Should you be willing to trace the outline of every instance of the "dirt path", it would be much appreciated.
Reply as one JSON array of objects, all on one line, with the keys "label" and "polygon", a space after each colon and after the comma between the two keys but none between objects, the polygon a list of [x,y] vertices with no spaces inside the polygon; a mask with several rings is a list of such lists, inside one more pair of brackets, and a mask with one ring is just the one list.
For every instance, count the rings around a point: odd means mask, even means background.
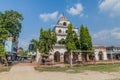
[{"label": "dirt path", "polygon": [[82,73],[71,73],[55,72],[38,72],[34,70],[34,66],[29,66],[26,65],[22,66],[13,66],[9,72],[6,72],[0,73],[0,80],[109,80],[113,79],[120,78],[120,74],[118,73],[106,73],[104,72],[100,73],[102,72],[87,71],[86,71]]}]

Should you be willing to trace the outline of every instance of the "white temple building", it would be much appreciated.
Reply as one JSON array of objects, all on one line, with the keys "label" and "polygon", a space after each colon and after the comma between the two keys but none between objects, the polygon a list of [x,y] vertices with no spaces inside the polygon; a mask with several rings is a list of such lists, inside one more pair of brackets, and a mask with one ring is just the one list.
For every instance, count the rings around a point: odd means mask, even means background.
[{"label": "white temple building", "polygon": [[[111,60],[113,58],[117,60],[120,60],[120,52],[117,51],[120,51],[120,46],[110,47],[112,46],[106,46],[108,47],[104,46],[99,46],[101,45],[95,46],[93,44],[94,54],[96,61],[103,60]],[[68,27],[68,25],[71,23],[63,14],[59,19],[56,25],[54,26],[53,31],[55,31],[57,36],[57,42],[62,39],[65,39],[67,35]],[[65,45],[59,44],[56,43],[54,47],[53,51],[50,52],[51,56],[53,57],[55,62],[67,62],[65,63],[69,62],[69,54],[66,49]],[[74,62],[77,58],[78,60],[78,56],[77,54],[73,54],[73,60]],[[73,26],[73,31],[75,31],[78,35],[78,28]],[[110,51],[114,51],[112,50],[116,50],[116,52],[112,53],[112,56],[110,52]]]},{"label": "white temple building", "polygon": [[[61,16],[54,28],[53,30],[56,32],[57,36],[57,41],[62,40],[60,39],[65,39],[67,34],[68,29],[68,25],[72,23],[63,15],[64,16]],[[73,28],[73,32],[74,30],[77,34],[78,32],[78,28],[74,27]]]},{"label": "white temple building", "polygon": [[[57,36],[57,42],[62,39],[65,39],[67,35],[68,27],[69,23],[70,25],[71,23],[63,14],[59,19],[56,25],[54,26],[53,31],[55,31]],[[57,62],[64,62],[69,60],[69,54],[67,52],[65,45],[59,44],[56,43],[54,47],[54,49],[51,53],[53,56],[54,54],[54,61]],[[73,31],[77,33],[78,33],[78,28],[77,27],[73,27]]]}]

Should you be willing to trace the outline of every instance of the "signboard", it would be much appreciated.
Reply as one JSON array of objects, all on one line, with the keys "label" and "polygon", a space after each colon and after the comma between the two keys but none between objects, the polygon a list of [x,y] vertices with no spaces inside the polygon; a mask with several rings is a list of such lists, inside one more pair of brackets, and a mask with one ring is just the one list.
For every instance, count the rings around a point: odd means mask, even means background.
[{"label": "signboard", "polygon": [[6,52],[12,52],[12,41],[8,40],[5,41],[5,46]]}]

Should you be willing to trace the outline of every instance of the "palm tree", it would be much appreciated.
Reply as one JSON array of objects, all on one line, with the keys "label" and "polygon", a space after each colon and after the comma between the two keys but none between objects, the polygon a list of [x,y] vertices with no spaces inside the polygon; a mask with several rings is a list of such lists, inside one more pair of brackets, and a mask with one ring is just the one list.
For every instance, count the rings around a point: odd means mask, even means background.
[{"label": "palm tree", "polygon": [[36,52],[39,47],[39,41],[35,39],[32,39],[33,40],[29,41],[35,45],[34,51],[35,50]]}]

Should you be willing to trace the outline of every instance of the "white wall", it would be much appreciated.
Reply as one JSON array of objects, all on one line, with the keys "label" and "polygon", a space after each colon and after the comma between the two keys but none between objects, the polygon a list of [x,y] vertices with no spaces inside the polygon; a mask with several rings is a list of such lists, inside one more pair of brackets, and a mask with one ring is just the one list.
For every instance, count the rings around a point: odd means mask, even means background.
[{"label": "white wall", "polygon": [[65,36],[57,36],[57,41],[62,40],[60,39],[65,39],[67,37]]},{"label": "white wall", "polygon": [[95,52],[95,58],[97,62],[99,60],[98,53],[99,52]]},{"label": "white wall", "polygon": [[66,26],[68,26],[69,23],[70,25],[70,21],[61,21],[57,24],[61,24],[61,25],[65,22],[66,22]]},{"label": "white wall", "polygon": [[[99,61],[99,54],[98,56],[99,52],[100,51],[96,52],[95,53],[95,57],[96,61]],[[103,52],[103,60],[108,60],[107,57],[107,53],[105,52]]]},{"label": "white wall", "polygon": [[[59,34],[66,34],[66,30],[68,30],[67,26],[66,28],[56,27],[55,30],[56,33]],[[61,33],[60,33],[57,31],[61,30]]]},{"label": "white wall", "polygon": [[67,50],[64,48],[54,48],[53,51],[49,52],[53,54],[57,51],[61,52],[60,53],[60,54],[64,54]]},{"label": "white wall", "polygon": [[108,60],[107,57],[107,53],[105,52],[103,52],[103,58],[104,60]]}]

